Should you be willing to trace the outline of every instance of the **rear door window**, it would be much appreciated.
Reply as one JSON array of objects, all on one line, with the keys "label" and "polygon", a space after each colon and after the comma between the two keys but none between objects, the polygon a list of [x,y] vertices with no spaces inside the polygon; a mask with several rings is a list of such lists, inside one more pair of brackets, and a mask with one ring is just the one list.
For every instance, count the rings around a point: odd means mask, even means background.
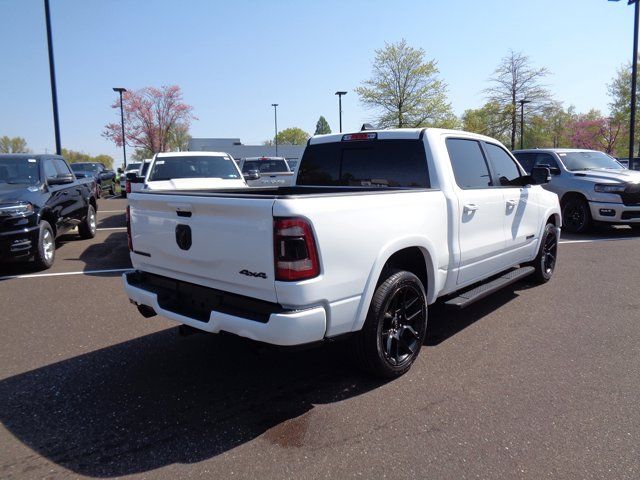
[{"label": "rear door window", "polygon": [[492,184],[489,169],[479,142],[475,140],[454,138],[447,138],[446,144],[457,185],[463,189],[472,188],[489,188]]},{"label": "rear door window", "polygon": [[527,173],[530,174],[536,160],[536,153],[515,153],[514,155],[520,164]]},{"label": "rear door window", "polygon": [[431,188],[423,142],[419,140],[376,140],[311,144],[306,148],[300,164],[297,185],[326,186],[396,187]]}]

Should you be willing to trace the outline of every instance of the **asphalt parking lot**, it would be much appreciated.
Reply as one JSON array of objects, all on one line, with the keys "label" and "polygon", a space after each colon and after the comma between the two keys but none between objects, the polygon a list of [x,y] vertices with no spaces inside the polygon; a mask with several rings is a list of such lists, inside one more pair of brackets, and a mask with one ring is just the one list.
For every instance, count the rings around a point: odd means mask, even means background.
[{"label": "asphalt parking lot", "polygon": [[69,234],[59,240],[55,266],[44,274],[19,265],[0,267],[1,326],[0,370],[0,478],[57,478],[138,476],[142,478],[385,478],[617,478],[640,478],[640,236],[627,229],[602,229],[589,236],[564,237],[555,278],[541,288],[522,282],[456,314],[437,305],[431,309],[426,345],[410,373],[390,383],[370,379],[350,366],[347,346],[341,343],[306,351],[269,350],[234,338],[197,335],[178,337],[174,323],[158,318],[144,319],[128,301],[121,286],[120,273],[130,267],[124,225],[125,199],[101,198],[97,238],[84,242]]}]

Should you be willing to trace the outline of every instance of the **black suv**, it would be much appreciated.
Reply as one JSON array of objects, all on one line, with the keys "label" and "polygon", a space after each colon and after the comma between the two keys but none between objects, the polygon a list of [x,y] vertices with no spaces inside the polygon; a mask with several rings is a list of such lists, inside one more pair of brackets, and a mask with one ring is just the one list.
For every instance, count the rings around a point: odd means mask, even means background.
[{"label": "black suv", "polygon": [[54,261],[56,237],[77,226],[81,238],[94,238],[96,231],[96,216],[97,206],[95,192],[95,183],[93,178],[77,179],[67,163],[62,157],[53,155],[13,154],[0,154],[0,263],[12,260],[34,260],[38,267],[45,269],[51,267]]}]

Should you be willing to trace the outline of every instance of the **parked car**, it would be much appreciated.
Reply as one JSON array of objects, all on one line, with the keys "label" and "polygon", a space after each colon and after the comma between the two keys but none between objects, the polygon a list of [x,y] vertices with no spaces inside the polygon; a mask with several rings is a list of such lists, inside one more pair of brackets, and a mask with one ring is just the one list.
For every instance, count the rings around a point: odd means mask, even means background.
[{"label": "parked car", "polygon": [[144,181],[149,172],[149,168],[152,162],[152,159],[144,159],[139,165],[139,169],[133,169],[125,174],[125,196],[133,192],[139,190],[143,188]]},{"label": "parked car", "polygon": [[94,238],[96,231],[96,217],[97,207],[93,178],[77,179],[63,157],[54,155],[12,154],[1,154],[0,159],[0,261],[33,260],[38,267],[45,269],[52,266],[55,256],[55,238],[77,226],[81,238]]},{"label": "parked car", "polygon": [[130,196],[127,217],[129,244],[134,271],[123,276],[125,291],[144,316],[159,314],[193,328],[215,333],[226,332],[277,345],[299,345],[353,336],[354,349],[363,367],[380,376],[395,377],[407,371],[417,356],[425,337],[428,306],[443,296],[452,308],[461,308],[527,275],[537,282],[548,282],[555,269],[561,220],[557,195],[537,186],[549,180],[548,168],[535,168],[527,176],[507,149],[496,140],[472,133],[437,129],[394,129],[312,137],[301,159],[295,186],[216,191],[206,190],[140,191]]},{"label": "parked car", "polygon": [[71,167],[77,178],[84,178],[88,177],[94,179],[97,186],[96,196],[99,198],[103,192],[107,192],[112,195],[116,195],[116,183],[115,179],[116,175],[114,171],[107,169],[105,165],[101,163],[87,162],[80,162],[76,163],[72,163]]},{"label": "parked car", "polygon": [[550,167],[552,178],[545,188],[559,195],[562,211],[564,230],[575,233],[582,233],[588,231],[594,223],[609,224],[626,224],[640,229],[640,172],[629,170],[612,157],[602,152],[582,149],[536,149],[534,150],[518,150],[513,152],[523,167],[527,171],[536,166]]},{"label": "parked car", "polygon": [[141,162],[129,162],[126,167],[121,174],[119,179],[120,187],[120,191],[121,197],[126,198],[127,194],[126,177],[127,174],[133,172],[138,173],[142,164]]},{"label": "parked car", "polygon": [[131,193],[142,190],[158,190],[224,188],[243,188],[247,186],[239,169],[231,156],[224,152],[171,152],[159,153],[155,155],[148,170],[148,174],[128,174],[127,178],[131,185]]},{"label": "parked car", "polygon": [[240,160],[240,168],[249,186],[256,187],[287,186],[292,184],[294,173],[284,158],[280,157],[266,157],[251,157]]}]

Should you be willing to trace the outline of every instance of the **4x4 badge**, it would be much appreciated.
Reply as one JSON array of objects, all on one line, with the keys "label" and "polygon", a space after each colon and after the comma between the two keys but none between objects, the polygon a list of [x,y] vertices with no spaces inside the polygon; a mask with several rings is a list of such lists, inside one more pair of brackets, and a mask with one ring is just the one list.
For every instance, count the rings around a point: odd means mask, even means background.
[{"label": "4x4 badge", "polygon": [[268,278],[267,277],[266,273],[262,272],[252,272],[245,269],[244,269],[239,272],[239,273],[250,277],[256,277],[264,279]]}]

